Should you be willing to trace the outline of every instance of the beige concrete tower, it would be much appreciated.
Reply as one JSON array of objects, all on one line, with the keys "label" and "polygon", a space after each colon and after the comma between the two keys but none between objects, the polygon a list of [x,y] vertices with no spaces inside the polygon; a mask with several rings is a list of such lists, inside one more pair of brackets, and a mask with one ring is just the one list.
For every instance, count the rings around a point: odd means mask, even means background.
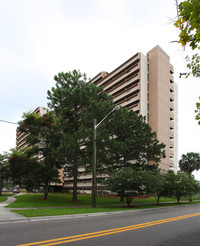
[{"label": "beige concrete tower", "polygon": [[167,171],[171,167],[177,169],[177,87],[174,82],[173,73],[173,67],[170,63],[170,57],[158,46],[157,46],[151,50],[147,53],[147,59],[148,95],[148,113],[149,123],[151,126],[153,131],[155,131],[160,142],[163,142],[166,146],[165,150],[166,152],[166,158],[162,160],[160,164],[160,168]]},{"label": "beige concrete tower", "polygon": [[173,74],[173,67],[170,63],[170,57],[158,46],[149,51],[146,56],[141,53],[137,53],[110,73],[104,72],[98,74],[92,81],[95,84],[104,88],[104,91],[113,96],[114,103],[121,106],[134,111],[145,116],[153,131],[156,132],[158,140],[166,145],[165,151],[166,153],[166,158],[162,160],[159,167],[165,172],[172,168],[176,173],[177,167],[177,113],[177,86],[174,81]]}]

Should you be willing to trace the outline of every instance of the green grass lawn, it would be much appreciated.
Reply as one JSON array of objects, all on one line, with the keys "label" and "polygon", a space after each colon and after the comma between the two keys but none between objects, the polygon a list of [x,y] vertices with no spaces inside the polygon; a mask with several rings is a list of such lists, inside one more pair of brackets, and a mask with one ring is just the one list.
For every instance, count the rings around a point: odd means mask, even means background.
[{"label": "green grass lawn", "polygon": [[[42,195],[41,193],[38,193],[34,194],[26,194],[19,196],[16,197],[17,200],[6,207],[13,208],[18,208],[39,207],[67,207],[72,206],[70,207],[90,206],[92,200],[91,195],[78,195],[78,202],[72,202],[72,195],[70,194],[56,193],[49,193],[48,198],[48,200],[44,200],[42,199]],[[121,203],[118,197],[116,198],[102,197],[97,197],[96,201],[97,205],[102,205],[102,206],[126,204],[126,202]],[[136,204],[141,203],[156,203],[156,201],[154,197],[148,197],[150,198],[140,199],[134,199],[133,198],[132,203]],[[161,203],[166,202],[171,202],[175,201],[176,203],[176,199],[172,198],[161,198],[160,201]]]},{"label": "green grass lawn", "polygon": [[[128,210],[128,208],[112,207],[98,207],[94,208],[90,207],[79,208],[76,207],[72,208],[57,208],[39,209],[35,209],[17,210],[10,210],[16,213],[20,214],[27,217],[49,216],[63,215],[82,214],[89,213],[108,212],[115,211]],[[130,207],[129,210],[131,209]]]},{"label": "green grass lawn", "polygon": [[[48,200],[42,200],[42,194],[26,194],[16,197],[17,200],[6,207],[13,208],[31,208],[29,209],[16,210],[11,211],[18,213],[27,217],[50,216],[57,215],[65,215],[78,214],[103,212],[120,211],[128,210],[133,209],[142,209],[149,208],[174,206],[179,205],[176,203],[176,199],[170,198],[160,198],[161,205],[157,206],[155,198],[153,197],[142,199],[133,199],[131,208],[126,208],[126,202],[121,203],[119,200],[119,197],[115,198],[101,197],[97,197],[97,207],[92,209],[91,204],[91,195],[78,195],[78,202],[72,202],[72,194],[53,193],[49,193]],[[200,201],[190,203],[188,202],[181,202],[181,205],[190,204],[200,203]],[[38,208],[36,209],[31,209],[32,208]]]},{"label": "green grass lawn", "polygon": [[[14,208],[33,207],[59,207],[74,206],[72,207],[81,206],[90,206],[92,200],[91,195],[78,195],[78,202],[72,202],[72,195],[70,194],[54,193],[50,193],[48,196],[48,200],[43,200],[42,198],[42,194],[27,194],[16,197],[17,200],[6,207]],[[120,204],[119,199],[120,198],[114,198],[98,197],[97,200],[97,205],[99,205]]]},{"label": "green grass lawn", "polygon": [[[90,206],[92,201],[91,195],[78,195],[78,202],[72,202],[72,195],[70,194],[54,193],[50,193],[48,196],[48,200],[43,200],[42,198],[42,194],[26,194],[16,197],[17,200],[6,207],[13,208],[44,207],[64,207],[68,206],[74,207],[79,206],[77,207],[84,206]],[[96,202],[97,206],[100,205],[102,206],[126,204],[126,202],[121,203],[118,198],[101,197],[97,197]],[[154,197],[149,197],[151,198],[141,199],[134,199],[133,198],[132,203],[156,203],[156,201]],[[161,202],[177,201],[175,199],[167,198],[161,198]]]},{"label": "green grass lawn", "polygon": [[168,207],[181,205],[192,204],[200,203],[200,202],[191,202],[193,203],[185,202],[180,203],[182,204],[172,203],[165,203],[158,206],[159,205],[153,204],[138,204],[129,208],[125,207],[124,205],[119,206],[99,207],[94,208],[90,207],[85,207],[79,208],[75,207],[71,208],[59,208],[35,209],[15,210],[10,210],[16,213],[20,214],[26,217],[33,217],[48,216],[65,215],[82,214],[106,212],[123,211],[139,209],[157,208],[160,207]]}]

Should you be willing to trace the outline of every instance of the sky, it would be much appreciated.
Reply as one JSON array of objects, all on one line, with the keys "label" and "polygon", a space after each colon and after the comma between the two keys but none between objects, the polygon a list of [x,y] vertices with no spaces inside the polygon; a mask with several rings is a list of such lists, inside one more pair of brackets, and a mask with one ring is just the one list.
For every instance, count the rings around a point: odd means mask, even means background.
[{"label": "sky", "polygon": [[[0,120],[16,123],[21,120],[23,113],[35,109],[39,106],[47,107],[47,91],[55,86],[54,76],[60,72],[66,72],[76,69],[87,74],[88,78],[92,78],[101,71],[110,72],[138,52],[145,54],[158,44],[170,56],[170,60],[174,67],[174,79],[178,86],[178,158],[189,152],[200,152],[200,127],[195,119],[195,105],[200,95],[200,79],[194,78],[179,78],[179,73],[187,72],[186,63],[184,58],[190,50],[185,50],[175,42],[178,38],[178,32],[172,23],[176,17],[176,11],[175,0],[90,0],[0,0],[0,116]],[[16,137],[16,125],[0,121],[0,154],[15,147]]]}]

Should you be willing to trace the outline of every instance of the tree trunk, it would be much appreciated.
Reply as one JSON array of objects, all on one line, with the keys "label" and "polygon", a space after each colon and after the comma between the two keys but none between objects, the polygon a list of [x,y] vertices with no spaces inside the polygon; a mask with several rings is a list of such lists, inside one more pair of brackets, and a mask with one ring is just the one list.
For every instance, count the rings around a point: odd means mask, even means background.
[{"label": "tree trunk", "polygon": [[0,197],[2,194],[3,182],[1,178],[0,181]]},{"label": "tree trunk", "polygon": [[157,200],[157,205],[161,204],[160,203],[160,196],[158,196],[156,200]]},{"label": "tree trunk", "polygon": [[131,207],[131,204],[132,196],[127,196],[129,195],[126,196],[127,202],[127,207]]},{"label": "tree trunk", "polygon": [[48,196],[48,183],[45,183],[44,187],[43,190],[44,188],[43,193],[43,200],[47,200]]},{"label": "tree trunk", "polygon": [[177,203],[180,204],[180,197],[178,195],[177,199]]},{"label": "tree trunk", "polygon": [[78,156],[77,151],[76,149],[74,155],[74,159],[73,174],[73,179],[74,177],[73,184],[73,196],[72,201],[76,202],[77,200],[77,190],[78,174]]},{"label": "tree trunk", "polygon": [[[192,202],[192,194],[190,194],[189,197],[189,202]],[[192,176],[191,172],[189,176],[190,178],[191,180],[192,178],[191,174]]]},{"label": "tree trunk", "polygon": [[[120,202],[124,202],[125,194],[125,193],[123,190],[120,196]],[[121,168],[123,168],[127,167],[127,162],[125,156],[123,162],[123,167]]]},{"label": "tree trunk", "polygon": [[123,191],[120,196],[120,202],[124,202],[124,199],[125,195]]}]

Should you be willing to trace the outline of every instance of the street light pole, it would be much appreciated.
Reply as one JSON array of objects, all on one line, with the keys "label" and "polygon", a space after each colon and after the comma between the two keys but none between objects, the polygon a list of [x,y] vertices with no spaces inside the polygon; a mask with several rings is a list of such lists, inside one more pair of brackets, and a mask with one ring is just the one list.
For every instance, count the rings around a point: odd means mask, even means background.
[{"label": "street light pole", "polygon": [[96,137],[97,127],[110,115],[113,111],[121,109],[120,108],[120,106],[116,106],[97,124],[97,120],[95,119],[94,118],[93,133],[93,157],[92,174],[92,207],[96,207],[96,200],[97,192],[96,175],[96,155],[97,151],[96,142]]},{"label": "street light pole", "polygon": [[96,196],[97,192],[96,187],[97,189],[96,180],[96,127],[97,129],[96,125],[97,121],[98,120],[94,119],[93,132],[93,157],[92,174],[92,207],[96,207]]}]

